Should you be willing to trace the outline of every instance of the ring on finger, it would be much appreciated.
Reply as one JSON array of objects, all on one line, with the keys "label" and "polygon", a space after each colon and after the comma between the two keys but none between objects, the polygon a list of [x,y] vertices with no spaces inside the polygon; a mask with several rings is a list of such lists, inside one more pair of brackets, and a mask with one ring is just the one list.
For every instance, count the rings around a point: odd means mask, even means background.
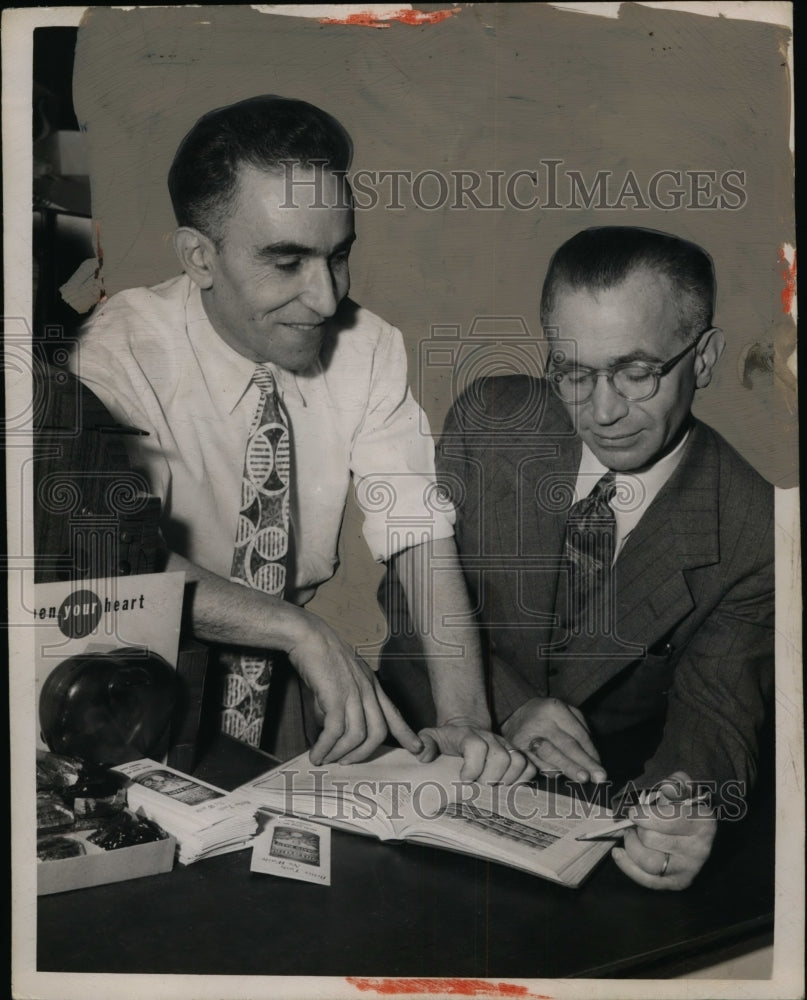
[{"label": "ring on finger", "polygon": [[671,856],[669,852],[664,852],[664,862],[662,867],[659,873],[658,872],[658,877],[663,877],[667,871],[670,862]]}]

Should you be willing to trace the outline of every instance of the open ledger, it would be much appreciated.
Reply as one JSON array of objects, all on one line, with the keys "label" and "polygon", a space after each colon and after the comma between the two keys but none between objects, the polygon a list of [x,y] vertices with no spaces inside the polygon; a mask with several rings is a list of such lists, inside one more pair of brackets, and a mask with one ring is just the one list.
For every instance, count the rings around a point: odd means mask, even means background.
[{"label": "open ledger", "polygon": [[241,786],[236,792],[266,810],[308,818],[351,832],[373,836],[383,840],[404,840],[451,850],[504,864],[572,887],[578,887],[614,844],[614,840],[579,842],[575,836],[609,824],[613,813],[604,807],[530,786],[492,786],[460,781],[461,757],[442,756],[430,764],[421,764],[406,750],[383,749],[366,762],[347,765],[334,764],[313,767],[306,753]]}]

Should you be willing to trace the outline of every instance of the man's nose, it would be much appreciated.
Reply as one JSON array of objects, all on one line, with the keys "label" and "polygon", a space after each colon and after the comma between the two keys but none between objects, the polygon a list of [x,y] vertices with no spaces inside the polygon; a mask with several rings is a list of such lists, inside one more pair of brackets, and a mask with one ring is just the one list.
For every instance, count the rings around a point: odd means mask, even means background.
[{"label": "man's nose", "polygon": [[592,414],[597,423],[603,425],[611,424],[625,416],[628,410],[628,401],[617,392],[609,378],[604,373],[596,376],[595,383],[590,402]]},{"label": "man's nose", "polygon": [[306,306],[323,318],[327,318],[333,315],[342,299],[347,292],[347,287],[340,287],[341,283],[335,278],[328,261],[312,260],[306,270],[305,281],[305,287],[300,297]]}]

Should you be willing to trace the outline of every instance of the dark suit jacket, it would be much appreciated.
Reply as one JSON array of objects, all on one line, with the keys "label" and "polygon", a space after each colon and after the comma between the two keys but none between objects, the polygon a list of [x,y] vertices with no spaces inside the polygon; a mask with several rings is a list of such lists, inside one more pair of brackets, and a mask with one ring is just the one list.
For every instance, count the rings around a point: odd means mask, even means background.
[{"label": "dark suit jacket", "polygon": [[[523,375],[480,380],[462,395],[450,412],[438,450],[438,474],[458,506],[457,543],[483,635],[493,715],[499,725],[519,706],[534,696],[551,696],[582,709],[594,734],[618,741],[620,733],[654,732],[642,779],[651,782],[681,767],[698,780],[753,782],[759,737],[772,684],[774,656],[773,609],[773,489],[715,431],[695,420],[680,464],[628,537],[616,562],[616,617],[612,635],[565,637],[558,631],[556,609],[565,592],[562,553],[566,517],[574,489],[582,448],[563,407],[544,382]],[[397,628],[393,612],[391,637],[382,661],[382,681],[420,726],[433,722],[433,710],[423,698],[424,680],[406,625]],[[637,776],[648,754],[644,752],[630,771]]]}]

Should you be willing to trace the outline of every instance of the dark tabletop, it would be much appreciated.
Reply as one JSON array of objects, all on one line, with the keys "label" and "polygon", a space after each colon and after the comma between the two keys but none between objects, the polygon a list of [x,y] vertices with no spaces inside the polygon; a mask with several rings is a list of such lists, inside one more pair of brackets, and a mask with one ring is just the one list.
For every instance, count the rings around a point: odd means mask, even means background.
[{"label": "dark tabletop", "polygon": [[[723,823],[713,855],[694,884],[685,892],[652,892],[632,883],[607,858],[579,889],[571,889],[501,866],[440,850],[408,844],[388,844],[334,830],[332,842],[332,886],[324,887],[250,872],[248,849],[175,869],[170,873],[38,899],[38,970],[71,972],[371,976],[427,976],[532,978],[672,975],[723,955],[771,942],[773,921],[773,808],[771,799],[758,803],[742,823]],[[196,773],[221,787],[232,787],[269,769],[269,758],[221,736]]]}]

